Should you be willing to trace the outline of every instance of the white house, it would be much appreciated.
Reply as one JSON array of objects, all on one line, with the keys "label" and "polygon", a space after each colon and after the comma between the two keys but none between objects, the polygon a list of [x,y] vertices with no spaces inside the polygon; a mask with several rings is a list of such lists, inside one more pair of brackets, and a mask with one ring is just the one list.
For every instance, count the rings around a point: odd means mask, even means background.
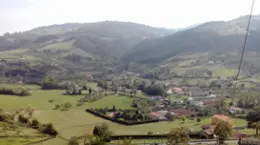
[{"label": "white house", "polygon": [[243,109],[236,107],[232,106],[229,108],[229,112],[232,114],[240,113],[242,110]]}]

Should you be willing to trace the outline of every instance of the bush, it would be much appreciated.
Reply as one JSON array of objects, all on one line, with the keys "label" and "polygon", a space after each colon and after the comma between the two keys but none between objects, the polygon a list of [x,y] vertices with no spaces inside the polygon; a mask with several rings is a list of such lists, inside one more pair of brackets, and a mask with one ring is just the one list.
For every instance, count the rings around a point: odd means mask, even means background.
[{"label": "bush", "polygon": [[59,110],[61,111],[69,111],[69,108],[63,108],[61,109]]},{"label": "bush", "polygon": [[53,136],[55,136],[59,133],[52,127],[54,126],[50,123],[48,124],[43,124],[40,130],[42,133],[47,134]]},{"label": "bush", "polygon": [[149,135],[153,135],[153,133],[154,132],[150,131],[146,134]]},{"label": "bush", "polygon": [[77,102],[76,106],[81,106],[85,104],[82,102],[78,103]]},{"label": "bush", "polygon": [[6,122],[12,120],[12,116],[8,114],[0,113],[0,121],[2,122]]},{"label": "bush", "polygon": [[56,110],[60,109],[61,105],[57,104],[56,106],[55,104],[54,110]]},{"label": "bush", "polygon": [[31,124],[32,128],[37,129],[40,127],[40,124],[38,120],[34,119],[34,121],[33,119]]},{"label": "bush", "polygon": [[45,90],[60,89],[67,89],[67,85],[62,85],[58,83],[55,79],[51,77],[48,77],[44,79],[41,86],[42,89]]},{"label": "bush", "polygon": [[168,119],[166,120],[173,121],[174,117],[174,115],[172,115],[169,111],[168,113],[166,113],[165,117]]},{"label": "bush", "polygon": [[149,95],[158,96],[156,95],[164,96],[165,95],[165,91],[164,90],[161,86],[154,84],[151,85],[146,88],[145,89],[144,91]]},{"label": "bush", "polygon": [[69,102],[66,102],[63,106],[63,108],[71,108],[72,106],[73,105]]},{"label": "bush", "polygon": [[27,89],[23,88],[20,90],[20,94],[18,95],[23,96],[30,96],[31,94],[31,92]]},{"label": "bush", "polygon": [[201,122],[201,119],[199,118],[198,117],[196,121],[198,122]]},{"label": "bush", "polygon": [[0,90],[0,94],[9,95],[25,96],[30,96],[31,94],[31,93],[28,89],[21,87],[14,89],[13,88],[1,87]]},{"label": "bush", "polygon": [[27,124],[29,121],[30,120],[22,115],[19,115],[18,118],[19,122],[25,124]]},{"label": "bush", "polygon": [[50,103],[54,102],[54,100],[49,100],[49,104]]}]

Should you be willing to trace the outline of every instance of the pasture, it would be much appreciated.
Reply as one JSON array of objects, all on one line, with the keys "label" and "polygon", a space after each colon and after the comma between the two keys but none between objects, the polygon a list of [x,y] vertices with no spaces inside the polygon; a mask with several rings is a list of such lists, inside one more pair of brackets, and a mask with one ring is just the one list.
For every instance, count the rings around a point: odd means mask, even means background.
[{"label": "pasture", "polygon": [[[125,96],[107,96],[95,102],[91,103],[86,103],[81,106],[76,106],[78,100],[85,95],[69,96],[63,95],[64,90],[40,90],[38,86],[29,85],[25,87],[32,88],[32,95],[27,97],[22,97],[6,95],[0,95],[0,105],[3,110],[12,112],[20,108],[25,108],[29,106],[34,107],[36,110],[33,117],[38,119],[42,123],[47,123],[51,122],[58,131],[60,133],[59,137],[49,140],[43,144],[51,145],[64,144],[68,142],[60,138],[70,139],[73,136],[81,136],[87,134],[91,134],[93,129],[96,124],[103,123],[107,123],[112,132],[117,135],[122,134],[126,135],[137,134],[147,134],[150,130],[155,134],[163,133],[167,133],[172,128],[182,126],[187,127],[193,131],[198,131],[202,125],[210,124],[211,120],[210,118],[202,118],[200,123],[195,120],[177,120],[169,122],[162,122],[139,125],[129,126],[120,125],[97,117],[85,112],[85,108],[102,108],[107,107],[111,108],[114,104],[117,109],[130,109],[133,98]],[[53,110],[56,104],[62,104],[66,102],[70,102],[72,104],[72,108],[68,111]],[[0,144],[4,143],[5,144],[11,143],[15,145],[20,143],[18,142],[28,141],[28,139],[21,138],[17,140],[12,139],[8,140],[0,140]],[[239,119],[233,119],[234,123],[237,125],[242,126],[246,125],[246,121]],[[33,130],[25,130],[23,133],[28,135],[37,134],[37,132],[33,132]],[[51,103],[50,100],[54,100]]]}]

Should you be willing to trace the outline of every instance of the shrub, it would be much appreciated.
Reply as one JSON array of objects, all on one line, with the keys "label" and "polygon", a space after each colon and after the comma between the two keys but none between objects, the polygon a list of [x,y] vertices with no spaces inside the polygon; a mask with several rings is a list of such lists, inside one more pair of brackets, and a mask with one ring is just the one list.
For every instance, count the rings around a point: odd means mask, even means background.
[{"label": "shrub", "polygon": [[51,103],[55,101],[56,100],[49,100],[49,103]]},{"label": "shrub", "polygon": [[40,131],[45,134],[51,135],[52,136],[56,136],[58,133],[54,128],[52,124],[50,123],[48,124],[43,124]]},{"label": "shrub", "polygon": [[169,111],[167,114],[166,112],[165,118],[166,116],[167,120],[172,121],[174,119],[174,115],[172,115]]},{"label": "shrub", "polygon": [[20,94],[18,95],[23,96],[30,96],[31,94],[31,92],[27,89],[23,88],[20,90]]},{"label": "shrub", "polygon": [[69,102],[66,102],[63,106],[63,108],[71,108],[72,106],[73,105]]},{"label": "shrub", "polygon": [[24,115],[19,115],[18,118],[19,122],[25,124],[27,124],[29,120],[29,119],[23,116]]},{"label": "shrub", "polygon": [[31,94],[31,93],[28,89],[21,87],[15,89],[3,87],[1,87],[0,90],[0,94],[10,95],[25,96],[30,96]]},{"label": "shrub", "polygon": [[153,135],[153,132],[152,131],[148,131],[147,135]]},{"label": "shrub", "polygon": [[59,110],[61,111],[69,111],[69,108],[63,108],[61,109]]},{"label": "shrub", "polygon": [[184,116],[181,116],[180,118],[183,122],[186,121],[186,116],[182,115]]},{"label": "shrub", "polygon": [[61,105],[57,104],[56,106],[55,104],[54,110],[56,110],[60,109]]},{"label": "shrub", "polygon": [[57,82],[53,77],[48,77],[44,79],[42,83],[41,88],[44,90],[59,89],[67,89],[67,85],[62,85]]},{"label": "shrub", "polygon": [[199,118],[198,117],[196,121],[198,122],[201,122],[201,119]]},{"label": "shrub", "polygon": [[34,119],[34,121],[33,119],[31,124],[32,128],[37,129],[40,127],[40,124],[38,120]]},{"label": "shrub", "polygon": [[147,94],[152,95],[156,95],[154,96],[159,95],[164,96],[165,94],[165,92],[163,88],[162,87],[162,86],[157,85],[153,84],[151,85],[144,89],[146,90],[144,90]]},{"label": "shrub", "polygon": [[12,120],[12,116],[8,114],[2,113],[0,113],[0,121],[5,122]]},{"label": "shrub", "polygon": [[79,102],[81,103],[77,103],[76,106],[80,106],[84,105],[84,102]]}]

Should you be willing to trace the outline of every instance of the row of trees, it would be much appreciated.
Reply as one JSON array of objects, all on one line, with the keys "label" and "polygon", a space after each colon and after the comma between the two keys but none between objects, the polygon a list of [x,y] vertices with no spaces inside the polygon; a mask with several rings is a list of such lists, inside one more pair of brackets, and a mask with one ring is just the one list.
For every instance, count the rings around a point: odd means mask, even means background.
[{"label": "row of trees", "polygon": [[45,78],[44,79],[42,83],[41,88],[44,90],[61,89],[67,89],[68,86],[65,84],[60,84],[55,78],[51,77],[47,77]]},{"label": "row of trees", "polygon": [[34,119],[31,122],[30,118],[26,117],[25,116],[20,114],[21,115],[15,114],[9,114],[2,112],[0,114],[0,121],[3,122],[14,124],[15,124],[15,116],[19,115],[18,116],[18,119],[19,123],[26,125],[27,127],[39,130],[42,133],[47,134],[51,136],[56,136],[58,133],[51,123],[45,124],[40,124],[38,120]]},{"label": "row of trees", "polygon": [[30,90],[27,89],[23,87],[14,88],[10,88],[3,86],[4,87],[0,87],[0,94],[9,95],[24,96],[30,96],[31,94]]},{"label": "row of trees", "polygon": [[114,113],[114,116],[112,116],[116,119],[122,119],[130,121],[138,121],[138,120],[142,121],[147,120],[154,119],[153,116],[152,116],[146,111],[142,109],[143,110],[127,109],[124,110],[120,109],[116,109],[115,104],[110,110],[108,107],[97,109],[95,109],[95,111],[100,113],[104,115],[106,115],[108,113]]},{"label": "row of trees", "polygon": [[[111,141],[111,137],[112,133],[109,129],[108,125],[106,124],[102,124],[100,125],[96,125],[93,130],[93,135],[88,135],[86,136],[84,141],[84,145],[104,145]],[[184,127],[178,127],[180,128],[175,128],[171,130],[168,134],[166,145],[187,145],[189,144],[190,134],[191,133],[189,129]],[[224,141],[233,135],[234,131],[231,124],[227,123],[229,122],[220,121],[217,125],[214,130],[214,134],[218,137],[218,140],[220,144],[224,144]],[[68,145],[79,145],[79,143],[76,137],[72,137]],[[133,145],[130,138],[130,140],[129,140],[125,139],[120,143],[123,145]],[[152,135],[152,131],[149,131],[148,135]]]},{"label": "row of trees", "polygon": [[237,103],[238,107],[239,107],[247,109],[249,108],[253,108],[257,106],[260,106],[260,95],[259,93],[249,92],[251,93],[247,92],[249,93],[243,93],[238,96],[237,95],[238,101]]}]

